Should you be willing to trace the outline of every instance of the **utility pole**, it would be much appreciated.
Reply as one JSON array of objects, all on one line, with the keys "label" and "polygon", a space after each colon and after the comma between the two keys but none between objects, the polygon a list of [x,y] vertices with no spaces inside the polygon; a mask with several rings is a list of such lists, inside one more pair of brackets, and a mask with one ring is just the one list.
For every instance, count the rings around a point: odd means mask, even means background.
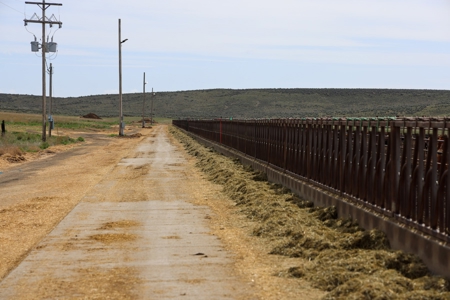
[{"label": "utility pole", "polygon": [[151,125],[153,125],[153,98],[154,96],[153,89],[152,87],[152,91],[151,106]]},{"label": "utility pole", "polygon": [[145,95],[146,97],[145,90],[145,84],[146,86],[145,77],[145,71],[143,74],[143,101],[142,118],[142,128],[145,128]]},{"label": "utility pole", "polygon": [[50,63],[49,75],[50,79],[49,86],[49,94],[50,98],[49,113],[49,127],[48,136],[51,137],[51,132],[53,125],[52,108],[52,76],[53,72],[52,63]]},{"label": "utility pole", "polygon": [[46,9],[51,6],[62,6],[62,3],[46,3],[45,0],[42,0],[42,2],[25,2],[25,4],[36,4],[41,8],[42,12],[42,18],[37,20],[31,19],[24,19],[25,25],[26,26],[28,22],[31,23],[38,23],[42,24],[42,85],[42,141],[46,142],[46,60],[45,53],[48,52],[47,45],[45,41],[45,25],[48,24],[51,26],[55,24],[62,26],[62,22],[58,21],[53,21],[49,18],[46,18],[45,13]]},{"label": "utility pole", "polygon": [[121,47],[122,43],[126,42],[129,39],[126,39],[122,41],[121,38],[121,19],[118,19],[118,28],[119,56],[119,104],[120,108],[119,117],[120,121],[119,128],[119,136],[123,136],[124,135],[123,131],[124,127],[123,121],[122,100],[122,60]]}]

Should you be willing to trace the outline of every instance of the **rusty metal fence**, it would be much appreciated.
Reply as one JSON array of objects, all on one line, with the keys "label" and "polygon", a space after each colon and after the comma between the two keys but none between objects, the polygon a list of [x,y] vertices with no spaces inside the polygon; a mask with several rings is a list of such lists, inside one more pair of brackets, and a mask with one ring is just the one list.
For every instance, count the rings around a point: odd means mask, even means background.
[{"label": "rusty metal fence", "polygon": [[449,133],[450,119],[422,118],[358,118],[336,119],[327,118],[315,119],[246,120],[174,120],[173,124],[197,135],[235,149],[270,165],[280,168],[286,173],[356,201],[380,213],[412,226],[418,230],[447,242],[450,242],[450,176],[448,176],[448,166],[450,159]]}]

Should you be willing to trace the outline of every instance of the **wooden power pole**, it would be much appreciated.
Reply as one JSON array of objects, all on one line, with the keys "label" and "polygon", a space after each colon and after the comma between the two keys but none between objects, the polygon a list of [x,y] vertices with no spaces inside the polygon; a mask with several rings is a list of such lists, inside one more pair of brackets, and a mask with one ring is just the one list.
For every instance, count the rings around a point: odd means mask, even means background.
[{"label": "wooden power pole", "polygon": [[142,128],[145,128],[145,95],[146,97],[145,92],[145,84],[146,86],[145,77],[145,71],[143,74],[143,101],[142,118]]},{"label": "wooden power pole", "polygon": [[128,39],[121,40],[121,19],[118,19],[118,36],[119,56],[119,104],[120,108],[119,113],[119,136],[123,136],[124,134],[123,130],[124,130],[123,116],[122,101],[122,50],[121,52],[122,43],[126,42]]},{"label": "wooden power pole", "polygon": [[153,125],[153,99],[154,95],[153,88],[152,89],[152,93],[151,98],[152,96],[151,101],[151,125]]},{"label": "wooden power pole", "polygon": [[51,133],[53,124],[52,109],[52,76],[53,72],[52,63],[50,63],[49,74],[50,79],[49,86],[49,96],[50,100],[49,109],[49,127],[48,136],[51,137]]},{"label": "wooden power pole", "polygon": [[53,21],[52,19],[45,16],[45,12],[48,7],[53,6],[62,6],[62,3],[46,3],[45,0],[42,0],[42,2],[25,2],[25,4],[36,4],[41,8],[42,12],[42,19],[24,19],[25,26],[29,23],[38,23],[42,24],[42,48],[41,46],[42,54],[42,141],[46,142],[46,56],[46,52],[49,52],[45,40],[45,25],[48,24],[51,26],[55,24],[62,26],[62,22],[58,21]]}]

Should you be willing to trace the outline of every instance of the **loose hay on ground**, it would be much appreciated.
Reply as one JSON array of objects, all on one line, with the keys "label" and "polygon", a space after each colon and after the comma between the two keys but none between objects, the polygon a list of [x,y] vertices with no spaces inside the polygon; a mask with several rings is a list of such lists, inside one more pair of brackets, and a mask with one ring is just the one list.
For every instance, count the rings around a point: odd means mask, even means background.
[{"label": "loose hay on ground", "polygon": [[136,235],[132,234],[124,233],[107,233],[105,234],[97,234],[89,236],[89,239],[92,240],[99,241],[107,244],[116,243],[127,242],[136,240]]},{"label": "loose hay on ground", "polygon": [[30,247],[48,233],[48,230],[62,219],[64,212],[69,210],[73,207],[73,203],[68,203],[59,197],[34,197],[25,202],[2,209],[0,209],[0,279],[2,278],[19,263],[28,252]]},{"label": "loose hay on ground", "polygon": [[104,230],[120,228],[126,228],[135,227],[140,225],[140,222],[139,222],[132,220],[119,220],[121,221],[108,222],[102,225],[99,229],[100,230]]},{"label": "loose hay on ground", "polygon": [[263,238],[273,246],[270,253],[306,259],[304,265],[294,266],[277,274],[281,276],[295,278],[301,277],[311,282],[313,286],[329,292],[323,299],[450,299],[448,280],[430,275],[425,265],[416,256],[389,249],[389,244],[385,234],[377,230],[365,231],[353,220],[338,219],[335,207],[312,207],[312,202],[301,198],[281,186],[262,180],[264,176],[259,172],[255,172],[251,167],[238,165],[238,160],[233,160],[200,145],[195,141],[176,129],[171,129],[172,134],[183,143],[188,152],[197,158],[197,166],[206,174],[208,179],[223,186],[223,190],[240,208],[240,212],[246,215],[249,219],[258,223],[253,232],[254,235]]},{"label": "loose hay on ground", "polygon": [[[138,295],[137,288],[142,281],[139,277],[138,269],[131,267],[120,267],[112,268],[93,267],[89,268],[79,268],[70,271],[74,273],[74,278],[68,278],[62,277],[56,278],[52,276],[44,276],[36,279],[36,285],[30,286],[28,282],[20,282],[18,286],[22,285],[20,299],[116,299],[137,299]],[[72,297],[66,295],[77,295]]]}]

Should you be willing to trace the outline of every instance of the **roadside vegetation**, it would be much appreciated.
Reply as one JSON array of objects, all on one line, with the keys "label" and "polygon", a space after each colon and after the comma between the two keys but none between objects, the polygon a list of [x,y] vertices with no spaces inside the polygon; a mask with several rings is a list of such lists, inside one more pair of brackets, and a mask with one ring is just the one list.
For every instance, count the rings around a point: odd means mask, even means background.
[{"label": "roadside vegetation", "polygon": [[61,145],[67,145],[81,142],[85,142],[83,137],[73,138],[66,136],[52,136],[47,138],[45,142],[42,141],[41,134],[33,133],[12,131],[14,132],[8,132],[0,138],[0,157],[10,162],[17,162],[26,160],[23,155],[26,153],[36,153],[52,146]]},{"label": "roadside vegetation", "polygon": [[[6,134],[0,138],[0,158],[5,158],[10,161],[19,161],[24,159],[22,155],[26,153],[35,153],[53,146],[60,145],[67,145],[86,141],[82,136],[76,136],[78,130],[83,131],[94,131],[109,130],[114,128],[118,128],[118,117],[113,117],[97,119],[91,119],[74,116],[53,116],[55,123],[55,127],[52,131],[52,136],[48,137],[48,129],[49,123],[47,123],[47,138],[46,142],[42,142],[41,138],[42,132],[42,115],[38,114],[19,113],[11,112],[0,112],[0,121],[5,119],[6,129]],[[125,126],[141,124],[143,117],[132,117],[128,116],[124,118]],[[158,117],[153,119],[155,123],[164,124],[169,124],[171,119]],[[118,137],[118,132],[114,132],[107,135],[111,137]],[[151,127],[150,123],[150,119],[146,118],[146,127]]]},{"label": "roadside vegetation", "polygon": [[[70,129],[74,130],[81,129],[106,129],[117,123],[117,118],[95,119],[87,119],[79,117],[69,116],[53,116],[55,123],[55,129],[51,132],[57,134],[58,129]],[[39,133],[42,131],[42,115],[36,114],[5,112],[0,112],[0,119],[5,121],[7,127],[7,131],[35,131]],[[47,121],[47,132],[49,123]]]},{"label": "roadside vegetation", "polygon": [[0,145],[4,148],[13,147],[19,148],[21,152],[36,152],[40,149],[42,150],[55,145],[66,145],[78,142],[84,141],[84,138],[80,137],[76,139],[72,138],[68,136],[53,136],[47,138],[46,142],[42,142],[40,134],[35,133],[23,132],[19,132],[15,131],[13,132],[8,132],[2,137],[0,141]]},{"label": "roadside vegetation", "polygon": [[[84,130],[88,129],[95,130],[110,128],[112,124],[112,120],[88,120],[75,117],[70,117],[66,116],[60,117],[54,117],[56,125],[51,137],[47,136],[46,141],[42,142],[42,116],[34,114],[12,113],[0,112],[0,120],[4,120],[6,127],[6,133],[0,137],[0,157],[10,162],[16,162],[25,160],[23,155],[27,153],[36,153],[53,146],[62,145],[66,145],[78,143],[86,141],[83,137],[75,135],[77,130]],[[72,131],[73,129],[75,137],[67,135],[67,131]],[[59,130],[64,129],[65,134],[60,134]]]}]

